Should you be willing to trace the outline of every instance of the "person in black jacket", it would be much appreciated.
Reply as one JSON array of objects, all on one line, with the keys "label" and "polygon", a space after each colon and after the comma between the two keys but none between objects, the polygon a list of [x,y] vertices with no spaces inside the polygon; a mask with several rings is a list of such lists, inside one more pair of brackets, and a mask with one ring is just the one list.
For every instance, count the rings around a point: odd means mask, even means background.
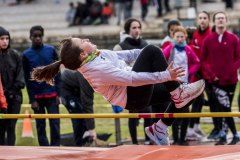
[{"label": "person in black jacket", "polygon": [[[125,37],[121,37],[122,39],[122,40],[119,44],[115,45],[114,49],[112,50],[122,50],[137,49],[141,49],[148,45],[146,41],[145,40],[141,38],[141,30],[142,26],[140,21],[134,18],[130,18],[125,22],[124,29]],[[131,138],[133,144],[138,144],[137,133],[137,127],[139,123],[139,119],[135,118],[130,118],[128,122],[129,130]],[[152,108],[148,107],[144,109],[138,112],[142,113],[150,113]],[[148,127],[151,123],[151,119],[144,119],[144,129],[147,125]],[[145,137],[145,144],[147,144],[149,143],[149,139],[146,134]],[[131,111],[129,112],[131,113],[135,113],[137,112]]]},{"label": "person in black jacket", "polygon": [[137,19],[133,18],[130,18],[125,22],[124,27],[124,32],[121,32],[120,39],[120,43],[114,46],[113,50],[124,50],[137,49],[141,49],[148,45],[146,41],[145,40],[141,38],[141,32],[142,26],[141,22]]},{"label": "person in black jacket", "polygon": [[[20,110],[22,102],[22,94],[21,89],[23,89],[25,85],[22,64],[22,62],[20,54],[15,50],[10,47],[10,35],[8,31],[4,28],[0,26],[0,73],[3,86],[4,94],[6,97],[8,105],[7,113],[10,114],[16,114],[20,113]],[[3,119],[5,120],[0,120],[0,145],[11,145],[11,146],[15,145],[16,138],[15,131],[15,130],[17,119]],[[5,134],[6,136],[6,142],[5,139]]]},{"label": "person in black jacket", "polygon": [[[93,113],[93,102],[94,96],[93,94],[94,92],[92,88],[80,72],[67,69],[63,68],[62,70],[61,68],[61,96],[62,102],[67,109],[69,113],[74,114],[89,113]],[[76,119],[72,118],[72,123],[74,134],[75,145],[77,146],[81,146],[85,145],[88,141],[85,137],[91,138],[92,140],[96,140],[96,132],[94,131],[95,127],[95,122],[93,118],[81,119]]]}]

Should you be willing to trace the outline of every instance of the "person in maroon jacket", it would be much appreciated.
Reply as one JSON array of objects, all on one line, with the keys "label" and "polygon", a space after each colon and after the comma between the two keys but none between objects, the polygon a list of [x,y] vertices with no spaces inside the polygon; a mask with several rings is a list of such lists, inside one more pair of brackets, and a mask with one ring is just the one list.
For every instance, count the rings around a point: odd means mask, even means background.
[{"label": "person in maroon jacket", "polygon": [[[205,11],[201,11],[198,15],[197,18],[197,22],[198,26],[196,31],[193,34],[192,39],[189,45],[193,47],[192,48],[196,55],[197,55],[199,59],[201,55],[201,51],[204,39],[211,33],[210,22],[210,15],[209,13]],[[198,139],[206,135],[205,134],[201,129],[200,124],[200,118],[191,118],[189,124],[189,126],[187,136],[190,139]],[[201,94],[200,96],[195,99],[192,105],[191,113],[192,112],[201,112],[202,108],[202,106],[207,104],[207,102],[204,98],[204,94]],[[195,75],[194,80],[195,81],[199,79],[203,77],[202,76],[201,67]]]},{"label": "person in maroon jacket", "polygon": [[[231,106],[237,82],[238,82],[237,71],[240,66],[240,49],[239,40],[237,36],[227,31],[227,17],[225,13],[220,11],[221,12],[216,12],[213,16],[213,20],[215,27],[215,32],[213,32],[204,40],[203,45],[201,59],[202,64],[202,68],[206,74],[204,75],[209,87],[211,87],[212,94],[209,98],[210,104],[210,108],[212,112],[231,112]],[[226,117],[225,120],[233,135],[233,139],[229,144],[233,145],[239,142],[239,135],[238,135],[233,117]],[[219,140],[215,145],[222,145],[227,143],[226,134],[223,129],[222,122],[223,118],[218,118],[218,126],[214,126],[218,129],[219,136]]]}]

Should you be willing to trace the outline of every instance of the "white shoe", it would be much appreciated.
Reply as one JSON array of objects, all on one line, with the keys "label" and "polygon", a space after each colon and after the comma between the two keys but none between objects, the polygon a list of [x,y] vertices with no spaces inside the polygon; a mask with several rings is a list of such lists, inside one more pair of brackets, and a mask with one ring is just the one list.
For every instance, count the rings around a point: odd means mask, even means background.
[{"label": "white shoe", "polygon": [[187,139],[194,139],[198,140],[202,138],[202,136],[195,132],[193,128],[188,128],[187,130],[187,134],[186,135]]},{"label": "white shoe", "polygon": [[207,135],[201,130],[203,129],[201,129],[199,124],[194,124],[194,129],[193,127],[194,132],[202,136],[203,137]]},{"label": "white shoe", "polygon": [[150,145],[152,143],[150,141],[146,141],[145,140],[144,145]]},{"label": "white shoe", "polygon": [[82,139],[84,139],[88,137],[92,137],[93,140],[94,138],[94,141],[97,137],[97,135],[95,131],[93,130],[87,130],[89,131],[85,131],[83,135]]},{"label": "white shoe", "polygon": [[206,135],[201,129],[194,129],[195,133],[196,133],[202,136],[203,137],[207,136]]},{"label": "white shoe", "polygon": [[185,84],[181,84],[178,88],[171,92],[170,91],[171,97],[171,99],[174,101],[176,108],[181,108],[188,104],[190,101],[197,97],[204,91],[205,86],[205,82],[204,80],[200,80],[198,81],[193,83]]},{"label": "white shoe", "polygon": [[157,126],[155,122],[153,125],[145,128],[145,131],[148,136],[155,144],[160,145],[170,145],[168,135],[168,129],[165,129],[162,127]]}]

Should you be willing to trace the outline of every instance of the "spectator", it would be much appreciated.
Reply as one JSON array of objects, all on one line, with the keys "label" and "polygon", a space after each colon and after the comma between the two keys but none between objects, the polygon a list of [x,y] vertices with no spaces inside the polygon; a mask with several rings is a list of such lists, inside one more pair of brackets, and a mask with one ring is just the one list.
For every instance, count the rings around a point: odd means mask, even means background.
[{"label": "spectator", "polygon": [[112,6],[107,2],[105,2],[103,6],[102,13],[102,22],[103,24],[107,24],[110,22],[108,21],[112,14]]},{"label": "spectator", "polygon": [[[22,101],[22,94],[21,89],[23,89],[25,85],[22,65],[21,56],[16,50],[12,49],[10,44],[11,38],[9,33],[5,28],[1,27],[0,28],[0,72],[2,84],[3,86],[4,94],[6,98],[8,106],[7,111],[8,114],[19,114],[20,112]],[[16,139],[16,135],[15,131],[17,119],[4,119],[0,120],[0,145],[7,145],[14,146],[15,144]],[[5,135],[6,137],[6,142],[5,139]]]},{"label": "spectator", "polygon": [[[1,75],[0,77],[0,114],[6,114],[7,112],[7,106],[8,108],[7,104],[8,105],[6,101],[6,98],[4,94],[3,87],[1,79]],[[0,121],[1,126],[0,129],[0,136],[1,140],[0,141],[0,145],[4,145],[5,144],[4,140],[5,142],[5,128],[4,121],[2,118]]]},{"label": "spectator", "polygon": [[[147,46],[147,42],[143,39],[141,37],[141,33],[142,25],[140,21],[134,18],[129,18],[125,23],[124,27],[124,31],[126,35],[124,40],[115,46],[113,50],[121,50],[138,49],[136,48],[141,49]],[[134,118],[130,118],[128,122],[128,125],[132,142],[134,144],[138,144],[137,133],[137,127],[139,123],[139,119]],[[132,113],[151,113],[151,108],[149,107],[146,108],[137,112],[131,111],[128,112]],[[150,125],[151,125],[151,119],[144,119],[144,128]],[[149,139],[146,134],[145,137],[145,144],[150,144]],[[132,66],[133,64],[134,63],[130,64],[128,64]]]},{"label": "spectator", "polygon": [[[162,0],[156,0],[157,8],[157,17],[162,17],[163,15],[163,13]],[[171,11],[169,4],[169,0],[164,0],[165,12],[166,13],[172,12]]]},{"label": "spectator", "polygon": [[143,38],[142,40],[141,35],[142,25],[140,21],[134,18],[130,18],[125,22],[124,27],[124,35],[121,35],[124,37],[120,37],[121,42],[118,44],[114,46],[113,50],[126,50],[140,48],[138,49],[144,48],[147,44],[147,43]]},{"label": "spectator", "polygon": [[125,1],[124,4],[124,11],[123,9],[124,13],[124,20],[126,20],[130,18],[131,16],[132,18],[132,12],[134,0],[123,0],[121,1]]},{"label": "spectator", "polygon": [[115,10],[117,18],[117,25],[121,25],[122,13],[125,21],[126,20],[132,16],[131,11],[132,13],[133,1],[134,0],[115,0]]},{"label": "spectator", "polygon": [[225,8],[228,9],[233,9],[234,7],[234,1],[232,0],[224,0],[225,2]]},{"label": "spectator", "polygon": [[[190,43],[193,47],[192,47],[194,51],[198,57],[199,58],[201,57],[202,53],[201,51],[204,40],[211,32],[210,21],[210,15],[208,12],[204,11],[203,11],[199,13],[197,17],[197,22],[198,26],[196,31],[193,34],[193,35],[192,39]],[[190,121],[188,132],[187,136],[193,138],[198,139],[206,135],[205,134],[201,129],[200,126],[200,118],[191,118]],[[201,112],[203,105],[206,105],[207,103],[208,102],[204,99],[204,95],[203,94],[201,95],[195,99],[192,105],[192,109],[191,112]],[[203,78],[201,68],[197,73],[195,77],[196,80]],[[213,118],[214,124],[215,122],[215,118]],[[207,85],[206,88],[208,87]]]},{"label": "spectator", "polygon": [[194,47],[195,47],[192,42],[193,40],[193,36],[197,29],[197,27],[193,26],[189,26],[191,27],[186,27],[187,37],[186,38],[186,42],[189,47],[194,51]]},{"label": "spectator", "polygon": [[170,44],[172,43],[172,36],[174,35],[172,35],[174,28],[174,27],[179,26],[181,25],[179,21],[177,20],[170,20],[167,25],[167,36],[162,40],[161,44],[161,48],[164,49]]},{"label": "spectator", "polygon": [[193,7],[193,8],[197,9],[197,0],[189,0],[189,7]]},{"label": "spectator", "polygon": [[[93,90],[89,84],[85,79],[80,72],[68,70],[68,69],[63,68],[62,70],[61,68],[61,93],[62,101],[69,113],[74,114],[89,113],[93,113]],[[86,136],[92,140],[96,140],[95,125],[94,119],[90,118],[87,119],[71,119],[74,133],[74,139],[77,146],[82,146],[86,144],[87,143],[86,139],[88,138],[83,139],[84,134],[87,130],[89,134]]]},{"label": "spectator", "polygon": [[[7,106],[8,108],[7,104],[8,105],[6,101],[6,97],[5,97],[2,83],[1,76],[0,77],[0,113],[2,114],[7,113]],[[0,127],[0,130],[3,130],[1,128],[3,127]],[[2,121],[1,119],[0,121]],[[4,138],[5,140],[5,137]]]},{"label": "spectator", "polygon": [[[59,102],[58,98],[59,94],[59,75],[55,80],[55,85],[50,85],[44,82],[43,83],[39,83],[33,80],[30,75],[33,68],[49,64],[58,60],[58,56],[53,46],[48,45],[43,43],[44,30],[42,26],[36,25],[38,26],[33,26],[30,30],[30,39],[32,42],[32,46],[24,51],[23,56],[23,65],[24,71],[27,90],[31,106],[35,114],[45,114],[47,110],[48,114],[59,114]],[[46,119],[36,119],[36,125],[37,129],[38,141],[40,146],[60,146],[60,120],[56,118],[49,119],[50,129],[50,137],[51,139],[50,144],[47,137],[46,128]]]},{"label": "spectator", "polygon": [[[164,54],[169,64],[172,60],[173,61],[175,66],[182,66],[185,71],[185,75],[181,77],[182,82],[188,83],[193,81],[193,78],[200,66],[200,62],[198,58],[190,47],[186,43],[187,33],[184,27],[180,26],[178,26],[174,28],[173,35],[173,43],[167,46],[163,51]],[[174,141],[173,144],[185,145],[189,144],[185,141],[188,124],[189,119],[188,118],[184,118],[174,122],[172,126],[173,133],[173,137]],[[188,108],[185,112],[189,112]],[[179,131],[180,129],[180,133],[179,135]]]},{"label": "spectator", "polygon": [[73,2],[70,2],[69,4],[69,8],[67,12],[66,13],[66,20],[69,24],[69,26],[75,25],[74,24],[74,17],[76,13],[76,9]]},{"label": "spectator", "polygon": [[89,11],[89,13],[87,17],[84,21],[83,24],[86,25],[97,25],[102,23],[102,9],[103,7],[100,1],[94,1],[90,7],[88,11]]},{"label": "spectator", "polygon": [[141,7],[141,18],[144,23],[145,21],[145,19],[148,13],[148,8],[149,0],[142,0],[140,1]]},{"label": "spectator", "polygon": [[73,23],[75,25],[79,25],[83,24],[83,23],[88,16],[89,14],[89,9],[87,5],[81,2],[77,2],[76,12],[75,13]]},{"label": "spectator", "polygon": [[[213,16],[213,22],[215,26],[215,32],[213,32],[204,40],[203,45],[201,59],[202,63],[202,67],[205,73],[204,75],[209,87],[210,97],[209,95],[210,109],[213,112],[231,112],[231,107],[237,82],[238,82],[237,71],[240,66],[240,49],[239,40],[237,36],[227,31],[227,17],[225,13],[220,11],[221,12],[216,12]],[[214,126],[215,130],[220,138],[216,145],[223,145],[227,143],[227,136],[223,128],[222,118],[217,118],[218,125]],[[228,144],[233,145],[239,142],[239,135],[238,135],[233,117],[226,117],[225,120],[233,135],[233,140]]]}]

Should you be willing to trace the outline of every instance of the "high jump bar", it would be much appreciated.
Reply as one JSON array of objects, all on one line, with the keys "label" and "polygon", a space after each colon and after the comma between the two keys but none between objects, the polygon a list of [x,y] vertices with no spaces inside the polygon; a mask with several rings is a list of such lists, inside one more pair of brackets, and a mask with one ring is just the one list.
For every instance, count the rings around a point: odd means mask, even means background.
[{"label": "high jump bar", "polygon": [[203,113],[130,113],[117,113],[119,114],[113,113],[108,113],[88,114],[0,114],[0,119],[14,119],[31,118],[35,119],[52,118],[187,118],[206,117],[240,117],[240,112],[205,112]]}]

